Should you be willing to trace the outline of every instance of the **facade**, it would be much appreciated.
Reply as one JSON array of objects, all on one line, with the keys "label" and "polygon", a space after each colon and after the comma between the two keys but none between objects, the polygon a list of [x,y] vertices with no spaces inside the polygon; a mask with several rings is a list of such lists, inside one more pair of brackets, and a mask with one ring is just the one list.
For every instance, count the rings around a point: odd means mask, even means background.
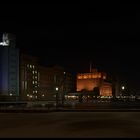
[{"label": "facade", "polygon": [[40,66],[39,68],[40,74],[40,92],[41,92],[43,97],[42,98],[49,100],[49,99],[52,100],[56,98],[54,98],[56,94],[57,93],[58,93],[60,98],[65,94],[67,94],[67,93],[72,91],[73,89],[74,91],[74,81],[71,74],[68,72],[64,70],[64,68],[59,66],[49,67]]},{"label": "facade", "polygon": [[102,72],[98,72],[97,69],[92,69],[90,73],[79,73],[77,76],[77,91],[80,91],[84,90],[89,91],[94,91],[92,90],[96,87],[98,87],[100,91],[100,96],[112,96],[112,87],[111,83],[107,82],[106,81],[107,77],[106,73]]},{"label": "facade", "polygon": [[20,94],[21,100],[34,100],[38,98],[37,96],[38,94],[38,88],[40,84],[39,82],[40,74],[38,70],[38,63],[39,61],[37,57],[35,57],[25,54],[21,54],[20,57]]},{"label": "facade", "polygon": [[11,36],[13,35],[5,34],[3,36],[3,42],[1,42],[0,49],[0,95],[7,96],[13,96],[18,97],[19,95],[19,49],[15,48],[15,43],[14,45],[15,40],[11,40],[15,38]]},{"label": "facade", "polygon": [[[26,54],[21,54],[20,57],[20,94],[21,100],[55,100],[56,93],[58,93],[60,97],[61,98],[64,92],[66,95],[66,93],[71,92],[74,88],[74,81],[71,74],[69,72],[65,72],[63,67],[57,66],[52,67],[40,66],[39,63],[39,59],[36,57],[31,56]],[[58,91],[55,89],[58,88]]]}]

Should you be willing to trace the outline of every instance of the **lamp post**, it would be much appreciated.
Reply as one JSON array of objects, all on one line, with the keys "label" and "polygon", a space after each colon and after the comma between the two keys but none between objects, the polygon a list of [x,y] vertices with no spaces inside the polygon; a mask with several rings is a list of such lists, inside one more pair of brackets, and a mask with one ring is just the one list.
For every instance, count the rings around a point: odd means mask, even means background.
[{"label": "lamp post", "polygon": [[59,88],[57,87],[55,88],[56,92],[56,109],[58,105],[58,92]]},{"label": "lamp post", "polygon": [[64,106],[65,94],[65,90],[66,86],[65,88],[66,76],[66,72],[64,72],[63,79],[63,87],[62,100],[62,106]]}]

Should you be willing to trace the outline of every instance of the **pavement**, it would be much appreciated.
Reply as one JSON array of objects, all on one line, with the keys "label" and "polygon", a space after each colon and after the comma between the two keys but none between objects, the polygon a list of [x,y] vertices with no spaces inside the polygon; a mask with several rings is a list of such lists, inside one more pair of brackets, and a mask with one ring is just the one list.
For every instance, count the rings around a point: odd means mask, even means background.
[{"label": "pavement", "polygon": [[0,138],[139,138],[140,136],[140,112],[81,112],[64,112],[58,111],[60,112],[35,113],[0,113]]}]

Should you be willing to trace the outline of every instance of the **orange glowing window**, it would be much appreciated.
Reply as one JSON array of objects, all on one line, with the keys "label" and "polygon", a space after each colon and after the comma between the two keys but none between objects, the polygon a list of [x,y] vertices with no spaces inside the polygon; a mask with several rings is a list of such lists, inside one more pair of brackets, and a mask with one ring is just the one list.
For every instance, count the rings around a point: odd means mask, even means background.
[{"label": "orange glowing window", "polygon": [[88,78],[87,75],[84,75],[83,78],[86,79]]},{"label": "orange glowing window", "polygon": [[92,78],[92,76],[90,75],[88,75],[88,78]]},{"label": "orange glowing window", "polygon": [[98,76],[98,78],[101,78],[101,73],[99,73]]},{"label": "orange glowing window", "polygon": [[92,74],[92,78],[95,78],[95,75]]},{"label": "orange glowing window", "polygon": [[78,79],[82,79],[82,76],[78,76]]}]

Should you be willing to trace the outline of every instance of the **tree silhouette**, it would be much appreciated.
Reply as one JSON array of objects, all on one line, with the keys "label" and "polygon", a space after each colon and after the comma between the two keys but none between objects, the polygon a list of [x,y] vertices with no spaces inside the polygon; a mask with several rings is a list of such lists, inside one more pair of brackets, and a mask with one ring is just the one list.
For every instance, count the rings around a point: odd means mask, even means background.
[{"label": "tree silhouette", "polygon": [[94,95],[96,99],[98,95],[99,97],[100,93],[99,87],[94,87],[93,92],[93,97]]}]

